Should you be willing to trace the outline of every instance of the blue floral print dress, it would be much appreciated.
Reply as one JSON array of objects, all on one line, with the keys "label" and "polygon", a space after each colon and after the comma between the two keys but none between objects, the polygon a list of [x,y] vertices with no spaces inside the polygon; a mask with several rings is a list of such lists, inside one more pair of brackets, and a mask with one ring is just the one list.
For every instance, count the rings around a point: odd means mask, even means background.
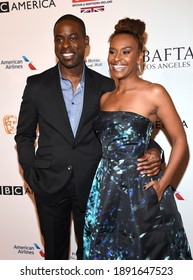
[{"label": "blue floral print dress", "polygon": [[143,155],[148,146],[153,126],[152,122],[148,119],[138,114],[131,112],[108,112],[102,111],[93,124],[99,138],[102,144],[103,154],[94,178],[89,198],[85,217],[84,240],[84,260],[177,260],[192,259],[188,242],[184,229],[180,213],[178,211],[174,196],[174,189],[170,186],[167,187],[160,202],[158,202],[157,195],[153,187],[144,191],[143,186],[153,179],[159,179],[162,175],[161,171],[157,176],[152,178],[145,175],[141,175],[136,169],[137,163],[137,159]]}]

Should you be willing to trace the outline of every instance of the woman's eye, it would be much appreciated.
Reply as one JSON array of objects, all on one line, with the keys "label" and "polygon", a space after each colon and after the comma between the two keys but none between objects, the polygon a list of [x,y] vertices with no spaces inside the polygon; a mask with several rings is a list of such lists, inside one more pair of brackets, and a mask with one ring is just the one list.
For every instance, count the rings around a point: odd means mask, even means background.
[{"label": "woman's eye", "polygon": [[130,51],[123,51],[123,54],[126,55],[130,53]]}]

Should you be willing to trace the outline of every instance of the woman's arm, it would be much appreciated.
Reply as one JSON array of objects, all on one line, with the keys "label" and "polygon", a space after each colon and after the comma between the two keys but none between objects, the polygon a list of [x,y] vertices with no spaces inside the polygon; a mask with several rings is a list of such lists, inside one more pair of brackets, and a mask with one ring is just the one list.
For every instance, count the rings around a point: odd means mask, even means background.
[{"label": "woman's arm", "polygon": [[156,98],[157,102],[156,106],[157,108],[156,112],[158,117],[162,122],[169,137],[170,141],[172,147],[168,163],[165,170],[162,178],[158,181],[152,181],[144,187],[148,188],[153,186],[156,191],[160,201],[164,191],[171,182],[181,163],[188,148],[187,143],[186,135],[180,118],[171,98],[167,92],[162,86],[158,86],[156,90]]}]

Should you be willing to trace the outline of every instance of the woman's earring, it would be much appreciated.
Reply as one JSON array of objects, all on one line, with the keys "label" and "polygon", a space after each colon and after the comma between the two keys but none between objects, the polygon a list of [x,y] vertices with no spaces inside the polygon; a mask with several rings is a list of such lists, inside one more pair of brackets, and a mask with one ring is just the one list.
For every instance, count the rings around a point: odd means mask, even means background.
[{"label": "woman's earring", "polygon": [[137,63],[138,67],[139,76],[142,76],[143,73],[140,63]]}]

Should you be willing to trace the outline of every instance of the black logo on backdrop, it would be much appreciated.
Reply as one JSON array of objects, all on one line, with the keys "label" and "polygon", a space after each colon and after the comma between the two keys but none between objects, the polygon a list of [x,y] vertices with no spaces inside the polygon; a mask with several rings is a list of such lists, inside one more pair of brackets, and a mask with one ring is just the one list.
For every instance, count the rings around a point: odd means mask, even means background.
[{"label": "black logo on backdrop", "polygon": [[0,13],[8,13],[12,11],[28,10],[37,9],[42,9],[56,7],[54,0],[37,0],[35,1],[24,1],[14,2],[11,4],[10,5],[8,1],[2,2],[0,2]]},{"label": "black logo on backdrop", "polygon": [[0,194],[3,195],[23,195],[23,187],[21,186],[0,186]]},{"label": "black logo on backdrop", "polygon": [[191,47],[185,47],[181,46],[179,47],[167,48],[161,49],[157,49],[154,51],[144,50],[143,63],[144,61],[144,69],[146,70],[163,69],[182,68],[186,68],[191,66],[191,60],[193,60],[193,51]]},{"label": "black logo on backdrop", "polygon": [[0,2],[0,13],[6,13],[10,11],[9,8],[9,2]]},{"label": "black logo on backdrop", "polygon": [[33,191],[29,188],[24,189],[24,187],[22,186],[0,186],[0,195],[7,196],[14,195],[19,196],[17,195],[21,196],[25,194],[33,195]]}]

